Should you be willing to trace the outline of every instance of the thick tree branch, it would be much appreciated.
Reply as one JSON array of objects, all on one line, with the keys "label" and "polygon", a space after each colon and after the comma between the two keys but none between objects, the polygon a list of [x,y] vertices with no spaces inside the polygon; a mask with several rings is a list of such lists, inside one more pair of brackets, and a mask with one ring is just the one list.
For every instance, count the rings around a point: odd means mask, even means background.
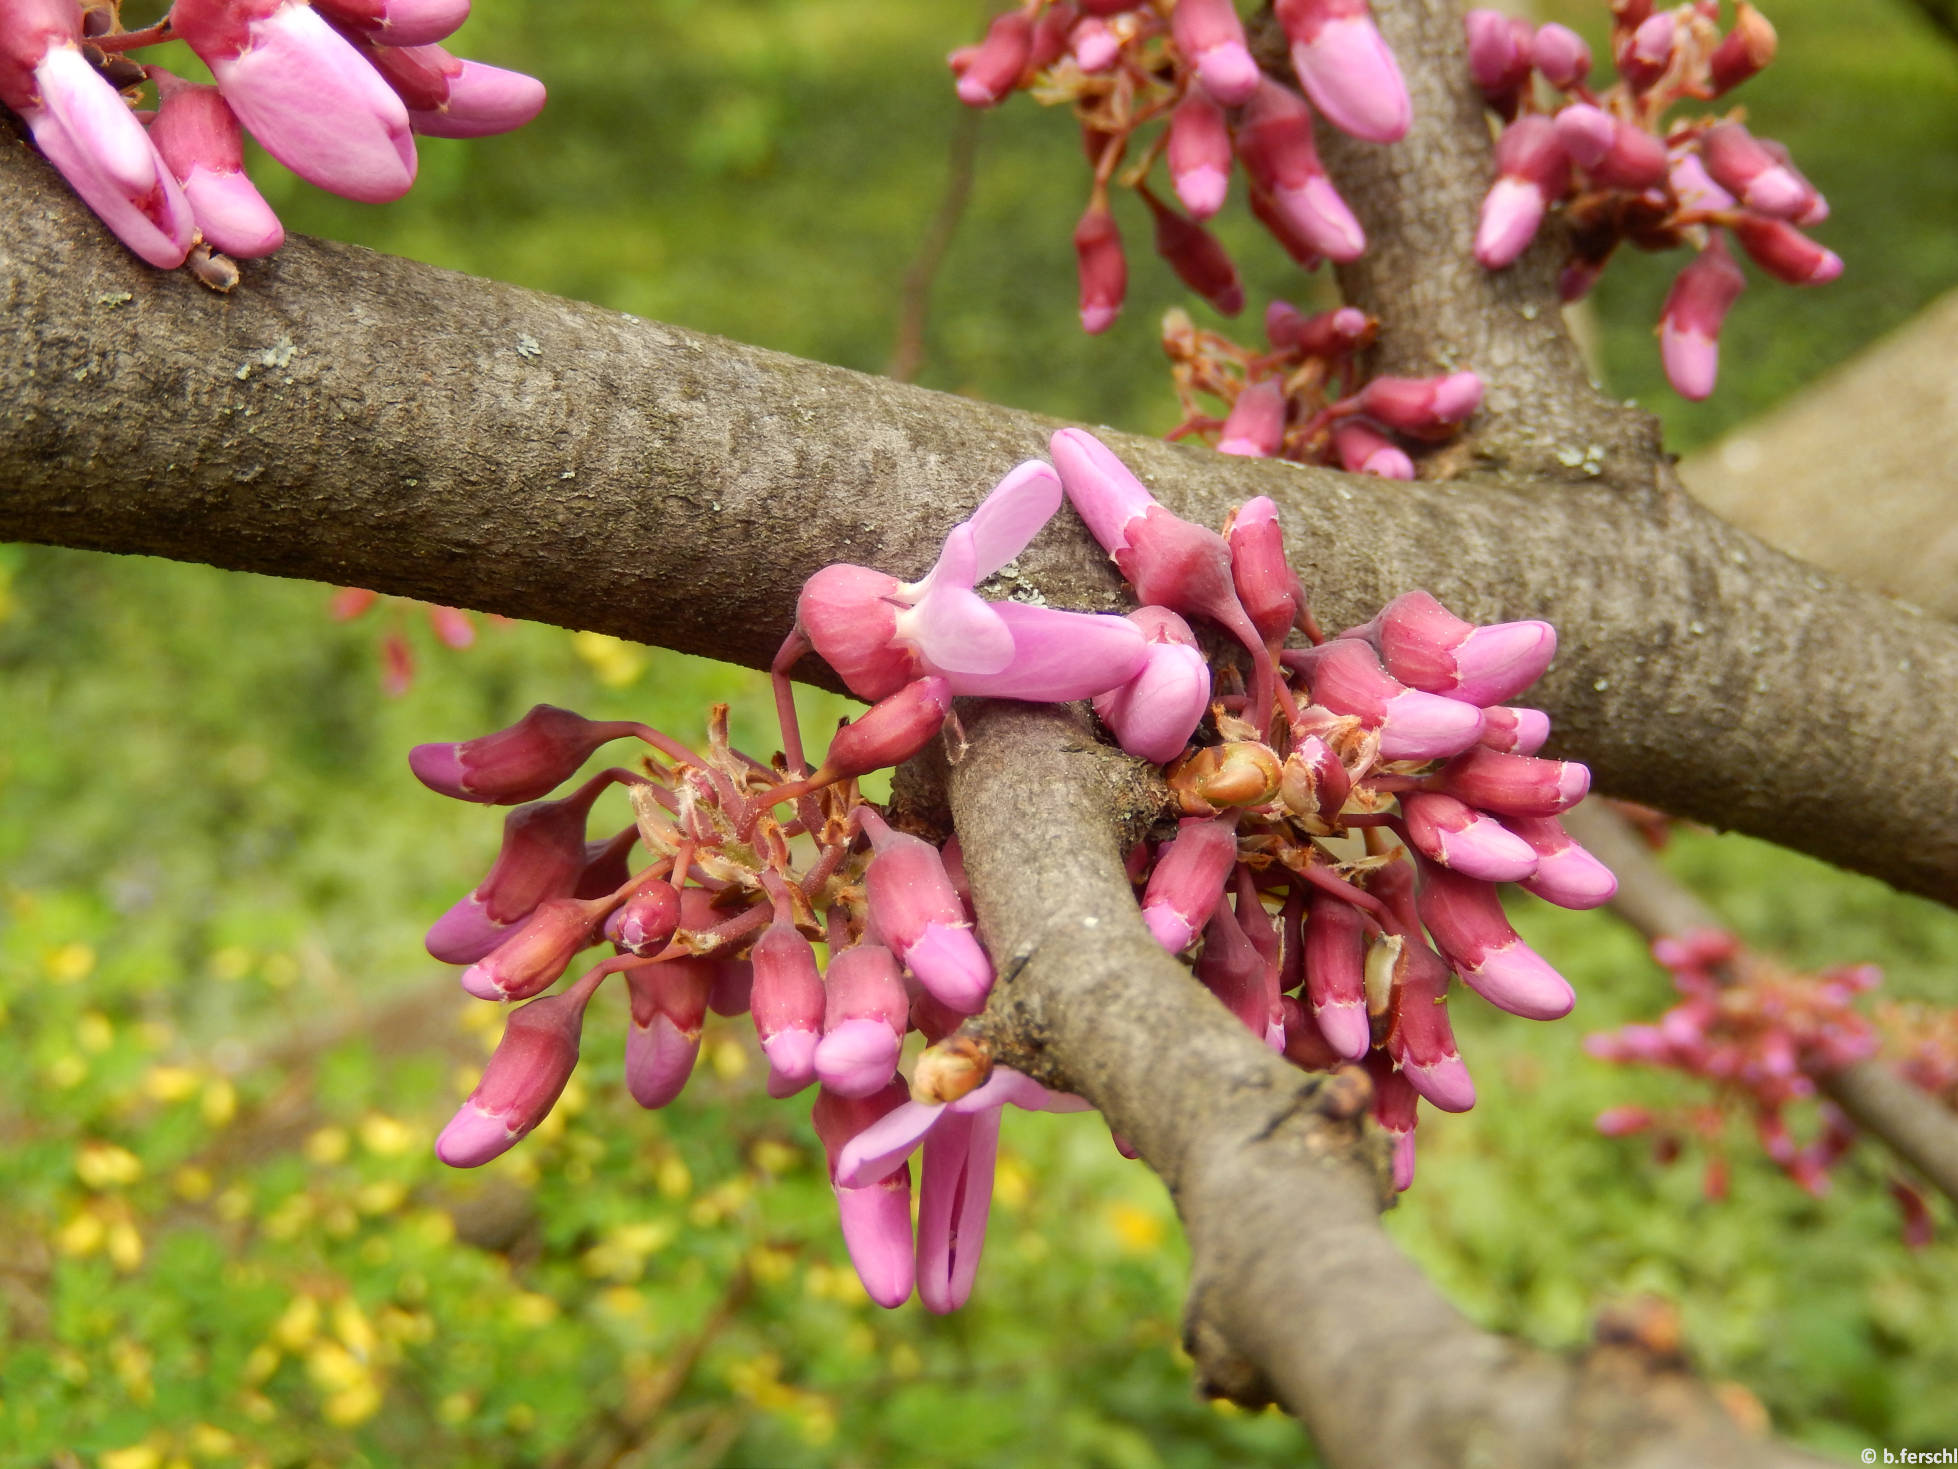
[{"label": "thick tree branch", "polygon": [[1098,744],[1069,711],[993,703],[964,710],[969,746],[945,777],[984,936],[1004,971],[981,1025],[1002,1059],[1086,1096],[1169,1186],[1189,1235],[1194,1262],[1186,1336],[1210,1391],[1255,1400],[1271,1396],[1304,1421],[1333,1465],[1757,1465],[1816,1461],[1745,1437],[1683,1372],[1624,1346],[1601,1346],[1573,1365],[1476,1329],[1445,1302],[1377,1226],[1384,1194],[1378,1142],[1354,1121],[1366,1095],[1355,1074],[1313,1078],[1295,1070],[1261,1045],[1146,933],[1122,865],[1124,823],[1152,814],[1151,787],[1133,764]]},{"label": "thick tree branch", "polygon": [[[606,632],[762,667],[790,624],[799,583],[825,562],[849,558],[913,576],[929,566],[944,530],[1012,463],[1043,451],[1053,422],[342,246],[296,239],[221,299],[181,275],[159,276],[128,256],[24,147],[0,147],[0,294],[0,536],[334,581]],[[1177,512],[1213,524],[1249,495],[1270,493],[1324,622],[1358,622],[1397,592],[1422,584],[1472,618],[1543,616],[1560,626],[1564,652],[1532,697],[1559,718],[1558,749],[1590,761],[1601,789],[1778,841],[1948,902],[1958,897],[1958,629],[1839,583],[1758,544],[1671,490],[1529,480],[1402,485],[1110,435],[1111,442]],[[1005,590],[1077,607],[1123,606],[1113,569],[1069,517],[1022,556]]]},{"label": "thick tree branch", "polygon": [[[1818,1087],[1862,1130],[1881,1142],[1958,1205],[1958,1117],[1937,1098],[1908,1082],[1886,1063],[1873,1058],[1816,1079]],[[1565,815],[1566,828],[1616,873],[1620,885],[1610,909],[1649,940],[1706,929],[1726,929],[1726,923],[1665,869],[1621,817],[1594,800]]]}]

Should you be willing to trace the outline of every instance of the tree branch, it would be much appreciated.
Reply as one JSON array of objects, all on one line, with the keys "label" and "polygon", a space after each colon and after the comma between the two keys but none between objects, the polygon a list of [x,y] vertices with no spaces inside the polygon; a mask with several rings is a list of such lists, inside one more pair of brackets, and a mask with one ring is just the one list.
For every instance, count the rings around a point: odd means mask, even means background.
[{"label": "tree branch", "polygon": [[1004,971],[980,1025],[1002,1060],[1087,1097],[1171,1189],[1194,1253],[1186,1338],[1208,1391],[1254,1402],[1274,1398],[1302,1420],[1333,1465],[1514,1464],[1762,1465],[1818,1462],[1747,1438],[1680,1368],[1621,1345],[1600,1346],[1572,1365],[1477,1329],[1445,1302],[1378,1227],[1377,1212],[1386,1197],[1378,1132],[1360,1126],[1366,1090],[1353,1073],[1318,1078],[1296,1071],[1256,1041],[1145,930],[1122,865],[1124,829],[1154,813],[1154,779],[1094,740],[1069,710],[986,703],[962,709],[970,745],[945,776],[984,937]]},{"label": "tree branch", "polygon": [[[1881,1142],[1958,1205],[1958,1117],[1937,1098],[1908,1082],[1886,1063],[1873,1058],[1815,1078],[1817,1086],[1862,1130]],[[1671,876],[1620,816],[1598,802],[1585,802],[1563,818],[1567,829],[1612,869],[1620,881],[1618,890],[1610,909],[1649,940],[1706,929],[1723,930],[1728,926],[1690,890]]]},{"label": "tree branch", "polygon": [[[1044,451],[1053,420],[820,365],[344,246],[294,239],[227,298],[136,263],[25,148],[0,148],[0,294],[0,536],[326,580],[605,632],[764,667],[792,621],[796,589],[821,564],[848,558],[914,576],[930,565],[943,532],[1012,463]],[[1528,480],[1402,485],[1109,434],[1110,442],[1177,512],[1214,525],[1243,498],[1269,492],[1323,621],[1346,626],[1417,585],[1477,619],[1541,615],[1559,625],[1564,652],[1532,697],[1559,718],[1558,750],[1590,761],[1600,789],[1766,837],[1948,902],[1958,898],[1958,629],[1830,579],[1725,526],[1676,491]],[[1113,568],[1070,516],[1021,557],[1003,590],[1082,608],[1125,605]]]}]

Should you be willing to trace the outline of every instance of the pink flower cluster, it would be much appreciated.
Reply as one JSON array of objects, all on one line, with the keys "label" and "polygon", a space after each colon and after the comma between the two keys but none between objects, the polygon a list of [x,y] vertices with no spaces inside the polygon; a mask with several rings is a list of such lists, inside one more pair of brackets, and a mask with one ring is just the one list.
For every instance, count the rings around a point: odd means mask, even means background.
[{"label": "pink flower cluster", "polygon": [[[1586,1050],[1601,1060],[1671,1069],[1711,1083],[1712,1102],[1662,1111],[1636,1106],[1613,1107],[1598,1116],[1597,1128],[1608,1137],[1652,1133],[1662,1162],[1677,1158],[1683,1138],[1696,1135],[1711,1151],[1704,1181],[1708,1198],[1725,1197],[1730,1171],[1723,1147],[1729,1115],[1747,1116],[1766,1155],[1796,1184],[1817,1197],[1830,1191],[1830,1175],[1860,1136],[1848,1119],[1827,1099],[1817,1102],[1819,1121],[1808,1144],[1797,1144],[1787,1118],[1793,1105],[1816,1099],[1817,1078],[1875,1056],[1884,1043],[1878,1027],[1853,1007],[1856,997],[1881,983],[1875,966],[1841,966],[1810,976],[1788,972],[1745,948],[1729,933],[1703,931],[1655,941],[1652,953],[1670,972],[1683,1000],[1650,1025],[1637,1024],[1587,1037]],[[1902,1073],[1936,1095],[1958,1086],[1958,1028],[1941,1038],[1914,1016],[1894,1028],[1907,1048]],[[1931,1218],[1922,1198],[1910,1183],[1896,1178],[1890,1185],[1903,1216],[1905,1239],[1914,1245],[1928,1242]]]},{"label": "pink flower cluster", "polygon": [[[1676,278],[1660,314],[1661,356],[1669,380],[1685,398],[1704,399],[1715,385],[1719,329],[1746,282],[1726,245],[1728,235],[1768,274],[1796,286],[1825,283],[1841,273],[1842,261],[1797,229],[1826,219],[1827,204],[1774,141],[1751,135],[1737,114],[1665,120],[1675,103],[1718,98],[1766,66],[1775,52],[1775,32],[1756,8],[1738,0],[1731,28],[1719,31],[1718,0],[1695,0],[1671,9],[1655,9],[1649,0],[1614,0],[1610,49],[1618,80],[1594,91],[1590,48],[1576,33],[1558,23],[1538,27],[1494,10],[1473,10],[1466,16],[1470,65],[1485,100],[1506,122],[1496,147],[1497,180],[1484,201],[1474,252],[1487,268],[1502,269],[1523,253],[1552,207],[1563,206],[1573,251],[1561,280],[1566,301],[1584,296],[1620,242],[1655,251],[1689,245],[1698,253]],[[1545,106],[1533,82],[1539,76],[1554,95]]]},{"label": "pink flower cluster", "polygon": [[[1075,231],[1082,325],[1091,334],[1112,324],[1125,296],[1127,271],[1122,242],[1107,200],[1111,181],[1138,190],[1154,220],[1156,248],[1188,286],[1226,315],[1242,310],[1243,295],[1234,264],[1202,223],[1223,207],[1235,162],[1245,168],[1252,212],[1294,257],[1311,269],[1322,259],[1352,261],[1365,247],[1364,231],[1327,176],[1313,144],[1313,112],[1354,137],[1387,144],[1404,136],[1411,118],[1408,95],[1395,59],[1372,22],[1365,0],[1280,0],[1275,9],[1303,95],[1260,73],[1232,0],[1025,0],[993,21],[984,40],[949,57],[960,99],[975,108],[995,105],[1015,90],[1028,89],[1045,104],[1071,103],[1081,124],[1092,180],[1089,204]],[[1187,215],[1163,203],[1145,182],[1157,159],[1166,154],[1171,184]],[[1140,129],[1166,119],[1133,167],[1117,175]]]},{"label": "pink flower cluster", "polygon": [[[1482,382],[1472,370],[1426,378],[1362,377],[1361,359],[1376,337],[1377,321],[1351,306],[1305,316],[1287,302],[1273,301],[1265,313],[1266,347],[1250,349],[1219,333],[1197,328],[1184,311],[1172,310],[1164,318],[1163,343],[1185,418],[1167,437],[1200,437],[1227,454],[1336,465],[1354,472],[1407,480],[1416,470],[1406,445],[1418,449],[1453,437],[1481,403]],[[1222,417],[1205,409],[1204,398],[1222,401]]]},{"label": "pink flower cluster", "polygon": [[[406,193],[418,165],[413,134],[475,138],[528,123],[544,104],[544,88],[529,76],[454,57],[439,44],[468,18],[469,0],[178,0],[162,21],[141,31],[122,30],[116,4],[82,7],[78,0],[0,0],[0,101],[23,119],[38,146],[80,196],[134,253],[155,266],[173,269],[199,249],[241,258],[268,255],[284,240],[281,224],[243,171],[242,128],[301,178],[352,199],[381,203]],[[130,60],[127,53],[169,40],[183,40],[209,69],[215,85],[200,85]],[[145,83],[155,87],[155,111],[136,112]]]}]

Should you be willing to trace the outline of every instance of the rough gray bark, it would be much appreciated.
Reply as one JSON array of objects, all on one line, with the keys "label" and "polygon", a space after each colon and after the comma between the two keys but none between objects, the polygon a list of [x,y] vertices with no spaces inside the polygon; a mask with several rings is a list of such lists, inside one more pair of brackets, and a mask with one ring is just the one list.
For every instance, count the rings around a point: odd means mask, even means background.
[{"label": "rough gray bark", "polygon": [[[823,563],[850,558],[910,576],[929,566],[943,532],[1013,463],[1044,450],[1052,420],[845,371],[340,245],[295,239],[226,298],[128,257],[32,154],[0,147],[0,486],[0,536],[338,582],[629,637],[764,667],[792,621],[796,588]],[[1532,697],[1558,717],[1557,751],[1590,761],[1600,789],[1771,839],[1948,902],[1958,896],[1958,629],[1827,578],[1715,520],[1660,476],[1640,489],[1599,478],[1392,483],[1108,434],[1108,439],[1178,513],[1212,524],[1249,495],[1271,493],[1323,621],[1360,621],[1396,592],[1423,585],[1472,618],[1542,616],[1558,624],[1564,652]],[[1124,605],[1113,568],[1068,515],[1019,560],[1013,593],[1086,608]]]},{"label": "rough gray bark", "polygon": [[1139,765],[1098,744],[1069,710],[999,703],[961,707],[969,746],[944,775],[987,943],[1004,974],[978,1027],[1001,1060],[1087,1097],[1171,1189],[1194,1254],[1185,1336],[1208,1390],[1251,1402],[1275,1400],[1306,1423],[1325,1458],[1336,1466],[1563,1465],[1715,1466],[1819,1463],[1805,1454],[1745,1437],[1683,1369],[1621,1345],[1602,1345],[1571,1364],[1479,1330],[1455,1312],[1387,1238],[1376,1218],[1386,1194],[1378,1149],[1356,1125],[1367,1091],[1359,1075],[1306,1076],[1267,1050],[1147,934],[1123,869],[1124,837],[1161,799]]}]

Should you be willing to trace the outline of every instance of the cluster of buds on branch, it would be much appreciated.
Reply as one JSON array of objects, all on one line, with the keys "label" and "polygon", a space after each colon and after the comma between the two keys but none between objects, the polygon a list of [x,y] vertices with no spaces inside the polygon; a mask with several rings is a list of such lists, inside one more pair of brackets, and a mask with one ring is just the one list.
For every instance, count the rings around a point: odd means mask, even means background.
[{"label": "cluster of buds on branch", "polygon": [[[1417,1101],[1461,1112],[1475,1095],[1446,1018],[1451,971],[1501,1009],[1544,1020],[1569,1011],[1572,989],[1505,921],[1495,885],[1507,881],[1572,908],[1604,902],[1615,883],[1557,822],[1589,787],[1584,766],[1537,757],[1549,719],[1509,703],[1555,655],[1555,632],[1541,621],[1473,626],[1416,591],[1331,640],[1315,625],[1268,499],[1241,506],[1220,534],[1171,515],[1098,439],[1068,428],[950,531],[928,575],[910,584],[868,567],[834,564],[809,579],[774,670],[785,751],[766,764],[730,746],[721,707],[699,752],[648,726],[540,706],[508,730],[459,744],[418,746],[410,763],[425,785],[457,799],[513,806],[488,875],[429,930],[428,947],[481,999],[521,1001],[480,1083],[436,1143],[445,1162],[473,1167],[506,1150],[544,1119],[571,1076],[590,997],[615,972],[628,986],[627,1089],[647,1108],[673,1102],[692,1073],[706,1013],[751,1013],[775,1098],[817,1087],[813,1124],[826,1152],[848,1251],[873,1300],[952,1310],[969,1296],[982,1246],[1002,1109],[1085,1110],[1001,1065],[964,1022],[986,1007],[995,969],[976,933],[956,833],[939,845],[901,829],[857,792],[858,777],[912,757],[941,735],[958,694],[1046,701],[1086,699],[1124,751],[1166,768],[1175,807],[1129,858],[1142,921],[1261,1040],[1305,1069],[1365,1068],[1379,1121],[1396,1136],[1396,1183],[1411,1183]],[[985,599],[975,589],[1028,544],[1067,498],[1145,604],[1125,617]],[[813,650],[871,707],[839,730],[813,771],[803,756],[788,672]],[[556,799],[544,799],[612,740],[640,741],[639,766],[606,768]],[[636,819],[614,835],[587,833],[594,802],[613,785],[626,788]],[[1195,625],[1241,644],[1250,672],[1213,671]],[[614,952],[551,995],[580,952],[603,942]],[[910,1031],[925,1040],[907,1083],[898,1067]],[[908,1154],[924,1150],[915,1233]]]},{"label": "cluster of buds on branch", "polygon": [[[984,41],[951,54],[960,100],[986,108],[1023,88],[1047,105],[1070,104],[1080,123],[1092,179],[1088,206],[1075,231],[1082,325],[1090,334],[1107,329],[1121,308],[1128,278],[1122,242],[1108,202],[1111,183],[1135,189],[1153,216],[1156,248],[1189,287],[1227,316],[1240,312],[1245,300],[1234,264],[1202,222],[1224,206],[1235,162],[1247,175],[1250,209],[1287,251],[1309,270],[1322,260],[1351,261],[1365,249],[1365,234],[1319,162],[1312,135],[1314,113],[1354,137],[1387,144],[1404,136],[1411,118],[1409,98],[1395,59],[1374,26],[1364,0],[1281,0],[1275,7],[1304,96],[1259,70],[1232,0],[1026,0],[993,20]],[[1165,156],[1171,186],[1185,213],[1162,201],[1146,182],[1157,161]],[[1161,122],[1145,142],[1137,137]]]},{"label": "cluster of buds on branch", "polygon": [[[1672,1162],[1686,1137],[1697,1137],[1709,1151],[1703,1191],[1712,1199],[1728,1193],[1727,1122],[1735,1114],[1746,1118],[1767,1157],[1802,1189],[1818,1197],[1830,1191],[1830,1172],[1850,1153],[1860,1133],[1836,1105],[1818,1095],[1818,1080],[1887,1050],[1897,1051],[1901,1075],[1949,1105],[1958,1100],[1958,1019],[1890,1007],[1873,1020],[1854,1008],[1856,998],[1882,982],[1874,965],[1839,966],[1812,976],[1794,973],[1745,948],[1730,933],[1702,931],[1655,941],[1653,956],[1669,970],[1683,999],[1652,1024],[1637,1024],[1587,1037],[1586,1050],[1598,1059],[1674,1070],[1710,1083],[1714,1096],[1704,1103],[1660,1111],[1638,1106],[1613,1107],[1598,1116],[1597,1128],[1608,1137],[1652,1133],[1660,1161]],[[1919,1191],[1903,1178],[1893,1178],[1889,1187],[1901,1210],[1906,1241],[1919,1246],[1930,1239],[1930,1213]],[[1812,1100],[1820,1117],[1807,1144],[1798,1143],[1788,1121],[1789,1109]]]},{"label": "cluster of buds on branch", "polygon": [[[1776,142],[1750,134],[1739,112],[1665,120],[1675,103],[1718,99],[1767,65],[1776,51],[1773,27],[1747,0],[1737,0],[1733,24],[1723,35],[1718,26],[1718,0],[1695,0],[1671,9],[1655,9],[1650,0],[1612,0],[1611,58],[1618,80],[1594,90],[1590,49],[1576,33],[1558,23],[1538,27],[1495,10],[1473,10],[1466,17],[1470,66],[1486,101],[1505,123],[1495,149],[1499,177],[1484,201],[1474,252],[1484,266],[1500,270],[1523,254],[1550,209],[1561,204],[1572,250],[1561,281],[1565,300],[1582,298],[1621,242],[1654,251],[1688,246],[1698,253],[1676,278],[1662,309],[1658,328],[1665,374],[1682,397],[1703,399],[1715,385],[1721,324],[1746,282],[1726,243],[1730,234],[1763,271],[1791,285],[1821,284],[1841,274],[1842,261],[1797,229],[1826,219],[1827,204]],[[1553,96],[1546,106],[1533,82],[1540,76]]]},{"label": "cluster of buds on branch", "polygon": [[[284,241],[279,220],[243,171],[242,132],[247,130],[275,159],[309,182],[352,199],[380,203],[404,195],[417,174],[414,134],[466,138],[507,131],[530,121],[544,105],[544,87],[532,77],[455,57],[440,45],[469,15],[467,0],[176,0],[162,21],[138,30],[123,29],[118,0],[0,0],[0,101],[23,120],[41,151],[112,231],[143,260],[167,270],[191,261],[201,280],[225,290],[237,279],[229,259],[268,255]],[[190,81],[132,58],[140,48],[183,40],[209,70],[215,86]]]},{"label": "cluster of buds on branch", "polygon": [[[1404,445],[1427,446],[1452,438],[1479,406],[1483,388],[1478,374],[1466,370],[1429,378],[1363,377],[1360,358],[1376,337],[1377,321],[1352,306],[1306,315],[1284,301],[1273,301],[1265,313],[1266,348],[1250,349],[1217,332],[1198,329],[1186,313],[1175,309],[1164,315],[1163,342],[1185,418],[1167,437],[1198,437],[1228,454],[1332,465],[1354,472],[1399,479],[1413,479],[1416,465]],[[1222,402],[1222,416],[1206,410],[1205,398]]]}]

